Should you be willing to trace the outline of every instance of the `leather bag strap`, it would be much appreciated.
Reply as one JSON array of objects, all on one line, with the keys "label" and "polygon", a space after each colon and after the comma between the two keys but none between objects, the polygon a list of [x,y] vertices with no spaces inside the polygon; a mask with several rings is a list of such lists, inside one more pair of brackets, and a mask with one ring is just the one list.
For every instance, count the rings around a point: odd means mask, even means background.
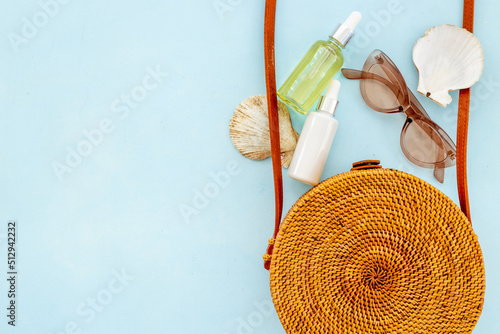
[{"label": "leather bag strap", "polygon": [[266,0],[265,12],[264,39],[265,72],[266,78],[267,99],[270,133],[272,160],[274,181],[275,197],[275,228],[273,238],[269,240],[269,243],[266,254],[264,256],[264,265],[265,269],[269,270],[271,261],[271,255],[273,251],[274,241],[278,233],[282,215],[283,205],[283,191],[280,142],[279,123],[278,106],[276,86],[275,69],[274,41],[275,25],[276,0]]},{"label": "leather bag strap", "polygon": [[[470,95],[470,89],[460,89],[457,126],[457,185],[460,204],[462,210],[469,220],[470,222],[471,220],[468,192],[467,175],[467,150],[468,128],[469,117]],[[463,23],[463,27],[473,34],[474,16],[474,0],[464,0]]]}]

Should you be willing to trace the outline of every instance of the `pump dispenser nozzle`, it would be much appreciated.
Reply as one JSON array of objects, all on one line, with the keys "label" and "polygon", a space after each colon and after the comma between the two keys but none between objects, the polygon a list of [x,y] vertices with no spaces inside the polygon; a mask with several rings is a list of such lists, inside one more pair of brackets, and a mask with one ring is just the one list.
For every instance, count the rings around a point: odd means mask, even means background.
[{"label": "pump dispenser nozzle", "polygon": [[340,81],[336,80],[332,80],[328,86],[327,91],[325,95],[321,97],[318,103],[317,111],[321,111],[329,113],[332,115],[334,114],[339,101],[338,100],[338,94],[341,87]]},{"label": "pump dispenser nozzle", "polygon": [[341,86],[341,85],[340,81],[336,80],[332,80],[329,85],[327,89],[327,91],[325,95],[326,97],[335,99],[336,101],[338,98],[338,94],[340,90]]},{"label": "pump dispenser nozzle", "polygon": [[362,16],[360,12],[356,11],[353,11],[347,19],[343,24],[349,28],[350,29],[354,31],[356,27],[359,23],[361,20]]},{"label": "pump dispenser nozzle", "polygon": [[350,15],[344,23],[339,25],[336,30],[332,33],[330,37],[338,41],[341,45],[345,47],[345,46],[349,41],[353,35],[356,27],[361,20],[362,16],[360,12],[354,10]]}]

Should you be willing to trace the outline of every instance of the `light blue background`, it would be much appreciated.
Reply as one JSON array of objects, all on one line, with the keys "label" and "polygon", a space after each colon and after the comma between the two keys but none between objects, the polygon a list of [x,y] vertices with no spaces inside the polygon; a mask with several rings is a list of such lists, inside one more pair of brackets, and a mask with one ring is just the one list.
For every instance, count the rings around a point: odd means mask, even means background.
[{"label": "light blue background", "polygon": [[[263,50],[262,46],[264,1],[229,0],[183,1],[66,1],[45,23],[38,0],[18,1],[1,0],[0,77],[0,268],[6,273],[6,231],[8,219],[18,220],[18,311],[16,328],[6,325],[7,285],[3,278],[0,288],[0,332],[5,333],[285,333],[270,304],[268,273],[262,267],[262,257],[273,228],[274,198],[270,160],[255,162],[242,157],[233,147],[228,135],[228,123],[235,107],[246,97],[265,93]],[[386,52],[397,64],[415,94],[418,78],[411,56],[413,44],[428,28],[445,23],[461,25],[462,1],[441,0],[401,1],[399,14],[380,17],[390,1],[288,1],[278,3],[276,31],[277,80],[280,85],[313,41],[324,38],[355,9],[365,14],[358,34],[351,43],[345,67],[361,68],[367,55],[376,47]],[[473,224],[484,253],[487,287],[483,313],[474,334],[500,333],[499,205],[499,153],[498,110],[500,86],[498,1],[477,1],[475,33],[483,45],[486,63],[482,79],[474,88],[470,124],[468,171]],[[403,170],[426,180],[457,201],[455,167],[446,170],[445,184],[437,184],[430,171],[410,164],[400,150],[399,137],[404,115],[381,115],[370,110],[361,99],[357,82],[350,82],[339,76],[343,84],[337,116],[340,126],[322,179],[348,170],[352,161],[379,158],[384,166]],[[52,164],[64,163],[69,149],[76,149],[85,139],[83,132],[97,129],[106,118],[112,129],[71,172],[57,177]],[[445,109],[417,94],[430,116],[455,138],[458,94],[454,92],[452,104]],[[127,116],[121,99],[142,84],[149,68],[168,73]],[[284,177],[286,210],[310,187]],[[37,32],[15,47],[11,36],[23,37],[24,18],[33,23],[34,16],[41,22]],[[229,182],[214,188],[211,175],[229,168],[233,173]],[[294,126],[299,132],[305,118],[292,113]],[[203,202],[197,197],[208,187],[213,196]],[[91,299],[101,300],[99,311],[89,311]],[[115,278],[124,272],[127,276],[123,284]],[[188,219],[180,212],[193,207]],[[216,6],[226,4],[225,11],[217,10]]]}]

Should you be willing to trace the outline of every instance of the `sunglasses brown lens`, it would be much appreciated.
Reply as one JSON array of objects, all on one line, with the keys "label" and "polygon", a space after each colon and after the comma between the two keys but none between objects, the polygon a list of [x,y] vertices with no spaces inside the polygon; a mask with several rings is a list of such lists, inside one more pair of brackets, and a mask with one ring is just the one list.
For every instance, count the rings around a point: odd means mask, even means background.
[{"label": "sunglasses brown lens", "polygon": [[420,119],[416,119],[406,126],[402,138],[403,148],[405,152],[413,162],[421,166],[426,167],[444,161],[448,155],[444,148],[444,144],[440,136],[433,127],[432,127],[426,122]]},{"label": "sunglasses brown lens", "polygon": [[401,104],[400,98],[402,98],[401,89],[397,80],[392,73],[378,64],[374,64],[370,68],[368,72],[374,74],[373,79],[368,79],[362,80],[362,90],[365,95],[365,100],[370,106],[374,110],[382,112],[394,112]]}]

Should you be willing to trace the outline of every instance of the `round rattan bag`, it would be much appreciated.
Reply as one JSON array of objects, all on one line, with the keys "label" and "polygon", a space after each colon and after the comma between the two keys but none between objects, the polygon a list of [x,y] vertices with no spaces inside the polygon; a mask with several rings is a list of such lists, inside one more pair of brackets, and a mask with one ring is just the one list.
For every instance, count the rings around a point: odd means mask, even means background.
[{"label": "round rattan bag", "polygon": [[485,275],[482,254],[477,238],[467,218],[447,196],[429,184],[409,174],[389,169],[370,169],[353,171],[335,176],[313,188],[299,199],[286,215],[274,244],[270,274],[271,291],[276,310],[287,333],[381,333],[471,333],[481,313],[485,287]]}]

